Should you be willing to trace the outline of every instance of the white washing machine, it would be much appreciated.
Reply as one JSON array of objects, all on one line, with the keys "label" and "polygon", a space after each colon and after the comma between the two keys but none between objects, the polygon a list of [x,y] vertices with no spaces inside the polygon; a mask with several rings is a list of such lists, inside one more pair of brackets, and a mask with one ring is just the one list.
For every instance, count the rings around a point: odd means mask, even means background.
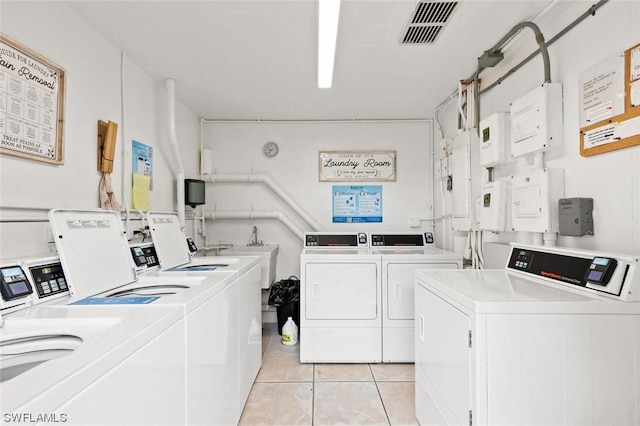
[{"label": "white washing machine", "polygon": [[[50,213],[50,220],[74,305],[81,309],[87,305],[105,304],[104,309],[138,300],[137,309],[142,310],[165,305],[180,307],[184,318],[183,325],[176,333],[175,347],[182,347],[186,359],[181,366],[185,379],[173,385],[177,388],[184,385],[182,398],[175,401],[175,405],[186,404],[186,410],[180,424],[234,424],[239,419],[238,394],[239,390],[238,339],[238,289],[237,272],[223,271],[207,275],[191,273],[137,276],[119,213],[99,210],[93,211],[55,210]],[[138,403],[154,403],[153,394],[136,396]],[[83,405],[74,405],[78,411]]]},{"label": "white washing machine", "polygon": [[462,269],[462,255],[457,253],[436,248],[434,242],[434,235],[430,232],[425,233],[371,233],[371,253],[381,255],[382,297],[382,362],[389,363],[414,362],[415,357],[414,340],[414,320],[415,314],[414,303],[415,271],[419,269]]},{"label": "white washing machine", "polygon": [[[238,330],[237,335],[239,375],[238,406],[238,419],[248,398],[252,386],[262,365],[262,309],[261,304],[262,268],[259,256],[233,256],[191,257],[185,234],[181,228],[177,213],[173,212],[148,212],[147,219],[156,253],[155,260],[159,261],[161,272],[148,274],[151,276],[180,276],[194,273],[206,276],[215,276],[220,273],[233,272],[238,278]],[[139,250],[133,249],[134,260],[140,256],[140,252],[154,253],[150,248],[140,248]],[[148,261],[155,261],[152,253]]]},{"label": "white washing machine", "polygon": [[[121,423],[124,417],[138,424],[173,424],[184,421],[184,388],[174,383],[184,383],[184,347],[176,337],[183,316],[177,306],[156,306],[143,310],[122,306],[114,306],[109,309],[98,307],[76,307],[64,305],[69,299],[65,276],[56,257],[48,257],[0,264],[3,315],[0,331],[0,395],[3,412],[3,424],[19,424],[41,422],[62,422],[68,424],[88,424],[97,422],[94,399],[78,408],[67,405],[82,394],[89,395],[103,388],[112,392],[106,403],[118,408],[100,414],[100,422]],[[165,373],[152,384],[148,379],[156,374],[157,369],[162,369]],[[139,393],[150,396],[138,402],[132,397]]]},{"label": "white washing machine", "polygon": [[353,232],[349,233],[306,233],[301,257],[300,308],[300,363],[332,363],[382,362],[382,324],[380,256],[369,253],[368,235],[364,233]]},{"label": "white washing machine", "polygon": [[523,424],[640,425],[640,261],[638,257],[537,246],[513,245],[506,270],[416,271],[416,368],[415,397],[416,417],[421,424],[519,425]]}]

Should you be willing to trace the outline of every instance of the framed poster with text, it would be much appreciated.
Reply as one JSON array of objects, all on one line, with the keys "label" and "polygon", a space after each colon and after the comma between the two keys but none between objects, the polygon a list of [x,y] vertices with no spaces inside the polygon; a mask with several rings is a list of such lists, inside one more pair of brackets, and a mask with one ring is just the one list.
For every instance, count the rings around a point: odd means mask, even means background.
[{"label": "framed poster with text", "polygon": [[319,181],[396,181],[396,151],[321,151],[319,154]]},{"label": "framed poster with text", "polygon": [[0,153],[60,165],[64,163],[63,154],[65,84],[66,71],[41,55],[7,36],[0,34]]}]

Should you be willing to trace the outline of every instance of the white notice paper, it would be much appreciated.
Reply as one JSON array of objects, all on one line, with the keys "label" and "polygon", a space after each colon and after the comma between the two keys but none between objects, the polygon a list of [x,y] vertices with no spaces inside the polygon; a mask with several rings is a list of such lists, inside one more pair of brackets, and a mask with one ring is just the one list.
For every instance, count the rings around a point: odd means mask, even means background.
[{"label": "white notice paper", "polygon": [[631,51],[630,58],[630,80],[633,81],[640,79],[640,46]]}]

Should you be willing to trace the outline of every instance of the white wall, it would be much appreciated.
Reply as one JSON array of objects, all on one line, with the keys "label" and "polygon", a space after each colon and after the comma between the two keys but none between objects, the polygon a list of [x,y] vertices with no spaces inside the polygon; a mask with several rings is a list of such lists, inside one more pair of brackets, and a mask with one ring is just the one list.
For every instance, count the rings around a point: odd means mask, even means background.
[{"label": "white wall", "polygon": [[[64,165],[56,166],[7,155],[0,156],[0,213],[3,221],[0,225],[0,259],[36,255],[48,252],[46,210],[50,208],[99,208],[98,187],[100,176],[96,169],[96,137],[98,120],[110,120],[119,123],[115,165],[112,177],[117,196],[121,203],[130,196],[131,166],[131,140],[134,139],[154,147],[154,186],[151,196],[151,208],[155,210],[175,210],[175,186],[166,144],[166,107],[164,82],[155,80],[146,72],[125,57],[123,78],[121,78],[121,51],[60,2],[21,2],[3,1],[0,25],[2,32],[43,55],[67,70],[67,86],[65,110],[65,128]],[[187,177],[198,172],[199,119],[179,102],[176,107],[178,137]],[[8,218],[19,220],[26,217],[38,222],[7,222]],[[121,108],[121,82],[123,82],[125,105]],[[36,208],[23,210],[9,209],[14,206]],[[123,162],[123,150],[126,150],[127,160]]]},{"label": "white wall", "polygon": [[[430,159],[432,126],[430,121],[418,122],[272,123],[205,123],[205,147],[213,151],[213,173],[266,173],[321,226],[320,231],[416,231],[432,229],[427,221],[418,229],[409,229],[409,217],[430,217],[432,192]],[[319,182],[319,152],[328,150],[397,150],[397,180],[393,182],[355,182],[356,185],[369,184],[382,186],[383,222],[379,224],[332,224],[332,185],[349,185],[349,182]],[[299,256],[303,242],[279,222],[266,220],[242,221],[219,220],[208,226],[208,243],[236,243],[245,244],[249,242],[253,224],[258,227],[258,238],[269,244],[280,244],[277,273],[277,279],[299,274]],[[304,231],[311,230],[263,184],[216,184],[207,186],[207,210],[242,210],[281,211],[289,216]],[[280,155],[269,160],[262,153],[262,146],[269,141],[276,141],[280,147]]]},{"label": "white wall", "polygon": [[[563,83],[564,145],[546,154],[546,166],[553,168],[563,168],[565,172],[565,197],[589,197],[594,199],[595,236],[575,237],[559,237],[557,244],[563,246],[638,255],[640,251],[640,146],[589,157],[581,157],[579,146],[578,99],[578,81],[581,74],[593,66],[639,43],[640,2],[613,0],[603,6],[594,16],[587,19],[549,47],[552,81]],[[539,56],[498,86],[481,96],[481,119],[495,112],[509,110],[509,103],[544,82],[542,60]],[[579,2],[557,2],[553,10],[536,20],[547,41],[589,8],[591,3]],[[456,133],[455,102],[450,102],[439,113],[446,137],[453,137]],[[485,232],[485,239],[502,242],[530,241],[529,236],[521,233],[505,233],[498,235]],[[533,34],[529,29],[516,46],[520,46],[519,56],[526,56],[535,44]],[[496,178],[504,177],[520,169],[512,165],[496,169]],[[482,76],[486,81],[503,74],[506,65]],[[441,198],[436,196],[437,213],[443,212]],[[436,139],[441,139],[438,127]],[[457,238],[455,246],[461,246]]]}]

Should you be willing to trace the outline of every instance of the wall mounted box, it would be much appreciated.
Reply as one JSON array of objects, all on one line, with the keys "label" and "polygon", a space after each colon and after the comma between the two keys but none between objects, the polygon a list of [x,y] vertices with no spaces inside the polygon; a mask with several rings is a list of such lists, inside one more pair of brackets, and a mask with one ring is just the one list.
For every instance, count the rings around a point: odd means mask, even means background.
[{"label": "wall mounted box", "polygon": [[456,230],[466,231],[470,230],[474,227],[476,222],[475,215],[475,210],[472,206],[472,201],[478,197],[478,193],[480,178],[480,168],[478,164],[478,139],[475,129],[470,129],[456,136],[453,140],[449,164],[449,173],[452,177],[452,227]]},{"label": "wall mounted box", "polygon": [[593,198],[563,198],[558,201],[559,234],[566,236],[581,236],[594,234],[594,227],[592,214],[593,206]]},{"label": "wall mounted box", "polygon": [[564,169],[541,169],[511,177],[512,217],[512,229],[516,231],[537,232],[543,232],[547,233],[558,232],[558,200],[564,197]]},{"label": "wall mounted box", "polygon": [[510,154],[512,158],[535,152],[545,151],[555,147],[562,146],[563,133],[562,92],[562,85],[558,83],[545,83],[513,102],[510,107],[511,135]]},{"label": "wall mounted box", "polygon": [[480,165],[484,167],[492,167],[505,162],[507,159],[507,149],[510,143],[510,114],[506,112],[499,112],[491,115],[480,122],[480,130],[479,134],[480,140]]},{"label": "wall mounted box", "polygon": [[478,229],[498,232],[502,232],[506,230],[511,230],[511,220],[508,199],[510,194],[508,181],[496,181],[483,184],[481,188],[477,214],[478,220]]}]

